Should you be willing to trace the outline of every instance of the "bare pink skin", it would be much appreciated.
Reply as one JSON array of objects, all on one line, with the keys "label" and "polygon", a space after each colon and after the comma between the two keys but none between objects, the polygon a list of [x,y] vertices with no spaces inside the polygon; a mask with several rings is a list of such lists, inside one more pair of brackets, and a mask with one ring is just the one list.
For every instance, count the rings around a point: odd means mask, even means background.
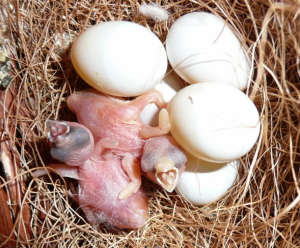
[{"label": "bare pink skin", "polygon": [[124,152],[129,153],[136,157],[140,156],[141,154],[144,141],[140,134],[141,130],[152,132],[153,136],[157,136],[167,134],[163,132],[160,132],[159,128],[155,128],[144,124],[140,121],[139,115],[146,105],[150,103],[156,103],[159,107],[163,107],[164,103],[160,94],[155,91],[150,92],[135,99],[129,102],[123,102],[115,100],[111,97],[91,91],[84,91],[73,94],[67,98],[67,102],[68,106],[76,115],[78,122],[86,126],[93,134],[96,140],[107,137],[116,140],[119,144],[115,151],[120,153]]},{"label": "bare pink skin", "polygon": [[[165,107],[165,104],[159,92],[155,91],[151,91],[134,99],[134,100],[125,102],[109,96],[92,91],[83,91],[70,95],[67,100],[68,107],[75,113],[79,122],[87,127],[91,131],[94,136],[96,141],[104,138],[115,141],[119,144],[115,147],[111,148],[111,152],[122,157],[125,153],[129,161],[140,160],[143,152],[143,147],[145,143],[154,143],[153,139],[149,142],[147,138],[159,136],[155,140],[155,145],[149,146],[147,153],[154,157],[161,156],[167,157],[171,148],[176,147],[175,142],[165,137],[169,131],[168,127],[153,127],[142,123],[140,119],[140,114],[147,104],[154,103],[159,107]],[[174,162],[174,166],[180,164],[180,169],[169,169],[172,173],[168,173],[168,171],[163,169],[159,171],[155,170],[155,165],[152,160],[144,160],[144,165],[142,168],[147,168],[147,170],[143,170],[144,174],[153,181],[160,185],[169,192],[173,191],[176,185],[179,174],[184,168],[185,160],[180,158],[185,157],[181,150],[177,147],[174,152],[180,155],[172,157],[178,160]],[[131,180],[131,185],[127,186],[121,194],[121,198],[129,196],[131,192],[136,192],[141,183],[141,177],[136,173],[132,173],[129,176]],[[168,181],[170,185],[162,184],[158,177],[158,172],[164,177],[172,176]],[[128,165],[122,168],[127,172],[137,170],[136,168],[132,169],[136,164]],[[160,152],[162,148],[165,152],[164,154]],[[172,174],[174,172],[177,174],[174,178]],[[147,162],[150,165],[145,165]]]},{"label": "bare pink skin", "polygon": [[[141,157],[143,162],[142,169],[146,176],[170,192],[175,188],[179,174],[183,170],[186,159],[184,154],[170,137],[165,135],[169,132],[168,124],[155,127],[143,124],[139,117],[141,112],[148,103],[155,103],[160,107],[165,107],[161,96],[158,92],[153,91],[127,102],[115,99],[111,97],[90,91],[85,91],[71,95],[67,100],[68,107],[76,114],[79,123],[50,121],[47,125],[49,131],[48,138],[52,144],[51,153],[52,157],[65,163],[50,166],[63,176],[72,177],[79,180],[79,190],[78,201],[88,220],[92,224],[98,224],[104,222],[116,227],[133,229],[143,226],[148,217],[148,201],[140,189],[141,183]],[[36,176],[42,175],[37,172]]]},{"label": "bare pink skin", "polygon": [[[98,141],[94,147],[93,137],[88,129],[78,123],[66,122],[52,121],[47,124],[49,131],[48,137],[54,148],[58,146],[66,151],[64,158],[60,153],[52,152],[54,159],[58,155],[64,164],[53,164],[48,166],[55,170],[61,175],[65,177],[70,177],[79,180],[79,189],[78,196],[74,197],[78,200],[80,206],[84,212],[89,223],[96,225],[102,223],[106,223],[112,226],[120,228],[136,229],[144,225],[148,217],[148,203],[147,198],[143,192],[139,189],[128,197],[120,200],[119,195],[122,191],[131,181],[123,168],[127,161],[126,155],[122,158],[110,152],[111,147],[116,147],[117,143],[108,141],[105,139]],[[36,171],[35,176],[45,175],[45,171]],[[71,145],[74,149],[68,150]],[[55,142],[59,140],[59,145]],[[76,165],[72,167],[72,162]],[[64,126],[68,126],[65,130]],[[89,135],[89,139],[85,138]],[[83,141],[81,137],[85,137]],[[81,139],[79,143],[76,142]]]},{"label": "bare pink skin", "polygon": [[84,211],[88,220],[92,224],[98,224],[102,222],[108,223],[119,228],[124,228],[135,229],[143,226],[148,218],[148,202],[146,197],[142,191],[140,190],[125,199],[119,199],[120,192],[126,187],[129,182],[128,178],[121,167],[120,159],[116,158],[116,159],[105,160],[91,161],[86,162],[79,172],[80,184],[80,188],[79,201],[80,205]]}]

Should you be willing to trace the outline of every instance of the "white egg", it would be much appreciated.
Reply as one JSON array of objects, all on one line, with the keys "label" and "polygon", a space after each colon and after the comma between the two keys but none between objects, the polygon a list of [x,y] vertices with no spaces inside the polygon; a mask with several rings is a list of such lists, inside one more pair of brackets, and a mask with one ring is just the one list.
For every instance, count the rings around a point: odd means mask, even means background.
[{"label": "white egg", "polygon": [[188,155],[188,159],[187,166],[186,170],[182,173],[177,184],[176,191],[180,194],[190,202],[197,205],[202,205],[214,202],[224,196],[229,189],[234,183],[238,174],[239,161],[237,160],[224,165],[213,164],[203,161],[199,160],[196,158]]},{"label": "white egg", "polygon": [[162,80],[167,68],[167,56],[163,45],[156,35],[148,29],[135,23],[124,21],[111,21],[101,23],[90,28],[80,35],[73,45],[71,51],[71,59],[74,67],[80,76],[91,86],[102,92],[116,96],[124,96],[124,97],[140,95],[151,89]]},{"label": "white egg", "polygon": [[193,12],[185,15],[176,20],[169,30],[166,41],[166,45],[167,55],[171,65],[176,72],[187,82],[191,83],[209,82],[214,81],[231,84],[240,89],[245,89],[251,76],[249,59],[236,36],[232,31],[228,23],[226,23],[220,18],[212,14],[205,12]]},{"label": "white egg", "polygon": [[[176,93],[185,86],[185,82],[178,77],[174,72],[170,72],[164,79],[161,83],[157,84],[154,89],[160,92],[163,98],[166,103],[169,103]],[[140,118],[142,122],[149,125],[156,126],[158,123],[158,114],[160,109],[158,108],[156,104],[152,103],[146,106],[143,110],[140,115]]]},{"label": "white egg", "polygon": [[222,163],[237,159],[246,154],[254,145],[257,140],[260,130],[260,122],[258,110],[252,101],[243,92],[232,86],[226,84],[214,83],[201,83],[188,86],[178,92],[169,104],[168,108],[171,124],[171,134],[182,147],[196,157],[208,161]]}]

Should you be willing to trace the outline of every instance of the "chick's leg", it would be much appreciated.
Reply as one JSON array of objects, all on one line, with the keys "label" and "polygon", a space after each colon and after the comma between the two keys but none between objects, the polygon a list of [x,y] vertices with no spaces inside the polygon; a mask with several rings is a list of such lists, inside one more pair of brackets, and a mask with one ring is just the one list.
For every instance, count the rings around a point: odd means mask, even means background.
[{"label": "chick's leg", "polygon": [[152,103],[156,104],[159,108],[162,108],[166,106],[166,104],[163,99],[162,95],[157,91],[153,90],[140,96],[139,96],[124,106],[124,108],[120,108],[120,113],[124,118],[128,120],[139,119],[140,114],[143,110],[148,104]]},{"label": "chick's leg", "polygon": [[138,191],[141,185],[141,175],[140,166],[138,162],[134,157],[129,154],[122,159],[122,167],[125,172],[129,178],[131,180],[130,181],[126,187],[121,191],[119,195],[119,199],[125,199],[129,197]]},{"label": "chick's leg", "polygon": [[69,166],[65,164],[51,164],[43,169],[39,169],[35,171],[32,173],[33,177],[39,177],[45,175],[47,175],[47,170],[45,169],[49,169],[50,172],[53,171],[63,177],[67,177],[79,180],[79,178],[78,171],[76,167]]},{"label": "chick's leg", "polygon": [[146,139],[147,138],[164,135],[168,133],[169,133],[171,126],[168,111],[164,108],[160,110],[159,115],[159,122],[158,127],[154,127],[147,125],[143,125],[140,131],[140,135],[141,137]]}]

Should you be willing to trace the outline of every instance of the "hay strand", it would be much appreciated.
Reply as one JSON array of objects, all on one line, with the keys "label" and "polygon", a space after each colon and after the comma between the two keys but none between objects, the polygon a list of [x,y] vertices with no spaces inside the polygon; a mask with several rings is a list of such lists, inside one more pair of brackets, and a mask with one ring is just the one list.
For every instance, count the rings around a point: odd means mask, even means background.
[{"label": "hay strand", "polygon": [[[10,53],[12,73],[12,81],[9,87],[15,94],[14,103],[16,111],[9,114],[7,119],[15,128],[15,134],[9,137],[10,142],[16,147],[15,154],[20,159],[22,168],[17,177],[24,177],[28,182],[23,201],[30,206],[32,216],[30,222],[32,237],[26,242],[20,242],[19,247],[282,247],[300,247],[300,88],[300,1],[250,0],[205,0],[201,1],[187,0],[174,1],[170,0],[157,1],[170,15],[168,21],[156,22],[138,14],[138,9],[141,4],[149,1],[116,0],[93,1],[11,0],[1,0],[0,5],[0,21],[6,25],[9,31],[9,42],[4,44]],[[74,116],[67,110],[65,100],[73,92],[87,87],[76,74],[71,65],[68,54],[70,45],[75,37],[88,27],[100,22],[112,20],[130,20],[150,28],[163,42],[171,24],[180,16],[193,11],[208,11],[220,16],[230,23],[241,42],[249,48],[247,52],[252,60],[254,76],[247,91],[260,111],[263,131],[257,146],[242,159],[242,167],[235,185],[225,197],[214,204],[198,207],[191,205],[175,193],[171,194],[164,192],[149,182],[145,183],[145,188],[150,200],[150,218],[145,227],[136,231],[111,231],[103,227],[98,230],[93,229],[84,219],[82,213],[74,201],[68,197],[68,191],[76,192],[76,181],[66,180],[54,175],[39,179],[30,179],[30,171],[37,167],[47,165],[49,158],[45,137],[45,120],[50,119],[74,120]],[[1,189],[5,187],[5,183],[0,185]]]}]

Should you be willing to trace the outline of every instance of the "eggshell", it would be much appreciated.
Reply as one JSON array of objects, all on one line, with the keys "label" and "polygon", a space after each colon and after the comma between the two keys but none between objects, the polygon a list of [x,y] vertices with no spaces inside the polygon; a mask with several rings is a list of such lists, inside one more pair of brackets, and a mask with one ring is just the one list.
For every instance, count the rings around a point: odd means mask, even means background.
[{"label": "eggshell", "polygon": [[190,202],[196,205],[202,205],[214,202],[224,196],[229,189],[234,183],[238,174],[239,161],[236,160],[224,165],[212,164],[198,159],[188,154],[188,160],[186,169],[181,175],[178,182],[176,189],[177,192]]},{"label": "eggshell", "polygon": [[205,12],[194,12],[185,15],[176,20],[169,30],[166,41],[166,45],[167,55],[170,63],[173,68],[186,82],[193,83],[217,81],[217,82],[231,84],[240,89],[244,89],[248,86],[248,81],[251,76],[249,59],[236,36],[232,31],[228,23],[226,23],[220,18],[212,14]]},{"label": "eggshell", "polygon": [[192,154],[196,157],[203,160],[220,163],[231,161],[239,158],[247,153],[254,145],[258,137],[260,129],[260,125],[259,114],[254,104],[243,92],[232,86],[218,83],[201,83],[188,86],[178,92],[170,103],[168,108],[171,124],[171,133],[175,139],[184,149]]},{"label": "eggshell", "polygon": [[[183,88],[185,84],[185,82],[178,77],[173,71],[166,76],[162,82],[156,85],[154,89],[160,92],[161,93],[163,98],[166,103],[169,103],[171,100],[179,90]],[[156,104],[152,103],[147,105],[141,113],[140,116],[141,121],[146,124],[155,126],[158,122],[158,117],[159,109]]]},{"label": "eggshell", "polygon": [[149,90],[162,80],[167,68],[167,59],[165,50],[161,42],[156,35],[146,28],[135,23],[124,21],[112,21],[101,23],[90,28],[80,35],[74,43],[71,50],[71,59],[74,67],[78,73],[89,85],[102,92],[116,96],[124,96],[124,97],[140,95]]}]

